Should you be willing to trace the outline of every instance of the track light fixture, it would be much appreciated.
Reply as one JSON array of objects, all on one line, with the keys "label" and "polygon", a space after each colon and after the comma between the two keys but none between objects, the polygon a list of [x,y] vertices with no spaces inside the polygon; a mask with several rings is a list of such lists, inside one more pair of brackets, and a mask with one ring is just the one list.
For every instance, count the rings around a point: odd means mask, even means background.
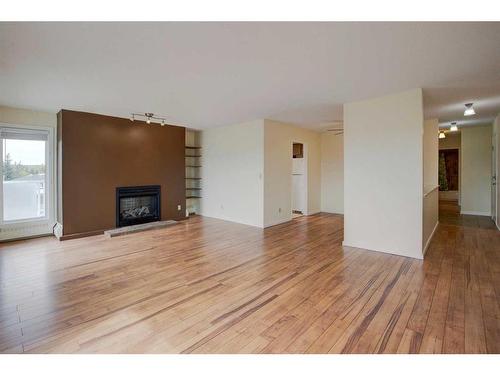
[{"label": "track light fixture", "polygon": [[446,136],[444,132],[445,131],[440,131],[439,134],[438,138],[441,139],[447,138],[446,137]]},{"label": "track light fixture", "polygon": [[450,131],[455,132],[453,131],[458,131],[457,123],[456,122],[452,122],[450,127]]},{"label": "track light fixture", "polygon": [[131,113],[131,115],[130,119],[133,123],[137,118],[141,119],[145,119],[146,124],[152,124],[154,120],[156,122],[160,122],[160,125],[163,126],[166,124],[166,119],[163,117],[156,116],[154,115],[156,114],[147,112],[148,113]]}]

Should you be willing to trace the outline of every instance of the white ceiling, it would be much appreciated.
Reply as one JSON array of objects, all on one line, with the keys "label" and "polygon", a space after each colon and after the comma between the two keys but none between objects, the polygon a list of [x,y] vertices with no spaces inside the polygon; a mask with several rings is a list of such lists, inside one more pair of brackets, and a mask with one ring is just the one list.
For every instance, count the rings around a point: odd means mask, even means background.
[{"label": "white ceiling", "polygon": [[55,112],[63,108],[127,117],[132,112],[153,112],[159,115],[166,115],[170,122],[196,128],[214,127],[263,118],[287,121],[318,130],[342,120],[342,104],[348,102],[420,87],[424,88],[425,117],[438,117],[443,124],[453,120],[463,121],[463,104],[472,101],[478,114],[471,120],[481,123],[489,122],[500,110],[500,23],[0,23],[0,104]]}]

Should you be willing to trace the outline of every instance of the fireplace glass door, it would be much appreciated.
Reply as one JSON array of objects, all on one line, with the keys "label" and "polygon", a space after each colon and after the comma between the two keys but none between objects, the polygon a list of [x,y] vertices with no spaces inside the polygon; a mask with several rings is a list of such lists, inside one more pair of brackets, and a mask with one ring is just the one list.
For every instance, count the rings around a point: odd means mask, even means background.
[{"label": "fireplace glass door", "polygon": [[160,187],[155,185],[153,186],[121,187],[117,188],[117,211],[116,213],[117,227],[139,224],[160,220]]}]

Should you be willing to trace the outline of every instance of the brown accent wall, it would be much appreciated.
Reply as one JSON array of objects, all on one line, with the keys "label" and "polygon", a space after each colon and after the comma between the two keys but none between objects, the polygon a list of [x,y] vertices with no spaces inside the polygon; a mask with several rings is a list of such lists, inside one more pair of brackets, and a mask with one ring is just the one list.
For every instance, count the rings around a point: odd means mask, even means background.
[{"label": "brown accent wall", "polygon": [[[59,155],[61,162],[62,217],[63,237],[70,238],[86,234],[94,234],[115,227],[115,188],[122,186],[161,185],[161,220],[184,218],[185,214],[185,127],[167,125],[163,127],[157,124],[149,125],[141,121],[132,122],[127,119],[82,112],[63,110],[58,114],[58,142],[60,146]],[[177,210],[177,205],[181,205],[181,210]]]}]

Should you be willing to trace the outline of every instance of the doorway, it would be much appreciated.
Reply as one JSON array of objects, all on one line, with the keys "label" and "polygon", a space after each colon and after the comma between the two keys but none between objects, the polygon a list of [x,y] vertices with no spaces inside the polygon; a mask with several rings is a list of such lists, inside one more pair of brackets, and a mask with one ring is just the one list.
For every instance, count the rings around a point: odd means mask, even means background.
[{"label": "doorway", "polygon": [[459,197],[459,150],[455,148],[456,149],[443,149],[439,150],[439,199],[445,201],[454,201],[458,203]]},{"label": "doorway", "polygon": [[292,145],[292,195],[291,193],[292,199],[291,205],[292,209],[292,219],[299,217],[303,215],[307,214],[307,158],[306,147],[303,143],[297,142],[293,142]]},{"label": "doorway", "polygon": [[0,149],[2,156],[0,160],[2,175],[0,187],[0,229],[2,233],[0,240],[28,237],[35,235],[47,234],[51,233],[54,217],[55,200],[54,195],[53,170],[54,158],[52,150],[53,144],[53,128],[43,128],[33,129],[22,126],[7,125],[0,127]]}]

